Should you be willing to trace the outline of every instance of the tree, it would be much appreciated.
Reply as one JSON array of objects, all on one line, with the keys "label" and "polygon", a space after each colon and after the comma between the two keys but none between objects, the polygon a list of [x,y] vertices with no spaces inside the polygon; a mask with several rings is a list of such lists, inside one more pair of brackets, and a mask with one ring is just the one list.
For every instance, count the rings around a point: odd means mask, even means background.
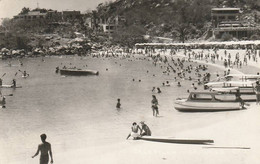
[{"label": "tree", "polygon": [[20,11],[19,15],[23,15],[28,13],[30,10],[29,8],[24,7],[23,9],[22,7],[21,13]]}]

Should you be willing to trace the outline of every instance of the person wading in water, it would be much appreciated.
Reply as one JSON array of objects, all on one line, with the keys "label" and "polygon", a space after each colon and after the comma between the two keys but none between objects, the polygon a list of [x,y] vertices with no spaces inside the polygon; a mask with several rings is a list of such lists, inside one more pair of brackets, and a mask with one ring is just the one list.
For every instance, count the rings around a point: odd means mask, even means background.
[{"label": "person wading in water", "polygon": [[42,143],[38,146],[37,152],[31,157],[33,158],[39,154],[39,152],[41,152],[40,159],[40,164],[48,164],[49,160],[49,153],[51,158],[51,163],[53,163],[53,159],[52,155],[51,144],[47,142],[46,143],[46,138],[47,138],[46,134],[42,134],[40,135]]}]

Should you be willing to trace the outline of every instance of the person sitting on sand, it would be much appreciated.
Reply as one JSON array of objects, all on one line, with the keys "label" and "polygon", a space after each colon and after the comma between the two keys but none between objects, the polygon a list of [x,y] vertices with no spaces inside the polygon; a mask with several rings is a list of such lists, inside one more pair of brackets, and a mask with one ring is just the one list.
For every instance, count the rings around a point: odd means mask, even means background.
[{"label": "person sitting on sand", "polygon": [[46,143],[46,138],[47,138],[46,134],[42,134],[40,135],[42,143],[42,144],[39,145],[36,153],[31,157],[33,158],[39,154],[39,152],[41,152],[40,159],[40,164],[48,164],[49,160],[49,153],[51,158],[51,163],[53,163],[53,159],[52,155],[51,144],[47,142]]},{"label": "person sitting on sand", "polygon": [[131,133],[128,135],[126,139],[130,138],[128,137],[133,137],[133,139],[135,139],[141,135],[138,133],[139,129],[141,134],[141,129],[139,125],[138,126],[136,122],[135,121],[132,125],[131,129]]},{"label": "person sitting on sand", "polygon": [[178,87],[181,87],[181,85],[179,81],[177,84]]},{"label": "person sitting on sand", "polygon": [[145,121],[142,121],[140,122],[141,126],[141,136],[151,136],[151,131],[149,127],[143,122]]},{"label": "person sitting on sand", "polygon": [[153,93],[155,91],[155,87],[153,87],[152,90]]}]

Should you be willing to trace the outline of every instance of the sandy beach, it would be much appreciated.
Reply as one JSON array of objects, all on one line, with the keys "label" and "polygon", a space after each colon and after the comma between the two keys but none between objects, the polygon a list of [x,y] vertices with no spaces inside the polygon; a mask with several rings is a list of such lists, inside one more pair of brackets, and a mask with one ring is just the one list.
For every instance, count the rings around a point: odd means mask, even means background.
[{"label": "sandy beach", "polygon": [[[172,126],[175,122],[171,117],[171,111],[164,111],[163,115],[167,117],[157,118],[145,117],[147,122],[153,131],[153,135],[160,136],[166,136],[174,138],[201,139],[210,139],[214,140],[214,144],[210,145],[189,145],[179,144],[161,143],[137,140],[123,140],[123,135],[121,141],[117,144],[108,145],[104,146],[92,147],[76,150],[71,150],[66,153],[56,153],[56,162],[68,161],[67,163],[110,163],[130,164],[137,163],[157,164],[160,163],[172,163],[187,164],[194,163],[227,164],[231,163],[242,164],[257,164],[260,160],[259,154],[260,152],[260,143],[256,142],[260,135],[260,123],[259,119],[260,109],[255,103],[251,103],[247,109],[239,112],[226,112],[221,122],[212,123],[210,116],[208,119],[211,124],[197,125],[195,120],[186,123],[191,125],[189,130],[184,130],[174,131]],[[248,64],[250,65],[239,69],[231,69],[231,73],[257,73],[260,69],[256,67],[256,64]],[[226,70],[223,65],[217,64],[207,63],[204,61],[196,61],[198,62],[214,66],[219,69]],[[200,114],[190,113],[195,117]],[[180,52],[179,57],[184,56]],[[180,113],[184,115],[188,113]],[[63,150],[55,150],[59,152]]]},{"label": "sandy beach", "polygon": [[[171,163],[188,164],[192,163],[219,164],[231,163],[244,164],[253,163],[257,164],[260,159],[258,155],[260,152],[260,145],[256,139],[260,137],[259,122],[260,107],[253,102],[248,106],[246,110],[223,112],[207,113],[186,113],[178,112],[173,108],[174,97],[187,95],[186,90],[190,88],[190,82],[183,82],[184,86],[176,90],[173,85],[167,89],[172,92],[166,92],[167,88],[162,88],[163,93],[161,95],[157,94],[160,104],[160,114],[157,118],[152,116],[151,109],[144,109],[150,106],[149,103],[151,95],[151,86],[155,85],[160,85],[163,79],[172,78],[161,75],[144,78],[142,74],[131,75],[132,71],[127,72],[129,64],[134,71],[147,72],[144,68],[139,66],[145,64],[150,67],[151,61],[147,62],[137,60],[142,58],[142,55],[137,55],[131,63],[110,59],[104,60],[101,75],[103,74],[103,80],[108,79],[112,75],[119,75],[118,72],[106,72],[104,68],[113,69],[122,66],[126,71],[129,89],[134,91],[143,89],[143,85],[146,93],[140,92],[140,98],[136,95],[128,95],[127,99],[129,102],[123,102],[123,110],[115,114],[108,114],[108,118],[103,120],[94,120],[108,107],[114,106],[113,102],[106,102],[107,106],[97,105],[89,107],[96,109],[98,113],[87,116],[84,109],[85,107],[80,104],[82,100],[73,105],[61,99],[70,98],[66,95],[60,98],[64,106],[60,110],[67,110],[63,115],[59,115],[59,111],[55,111],[56,115],[51,116],[47,115],[56,126],[48,125],[42,126],[43,122],[32,123],[33,134],[25,127],[19,130],[20,137],[26,142],[25,147],[21,145],[15,146],[16,142],[19,141],[19,137],[6,134],[6,138],[1,138],[0,142],[3,143],[10,141],[15,142],[8,145],[4,145],[1,150],[0,163],[5,163],[20,164],[24,163],[31,164],[39,161],[31,158],[39,141],[39,135],[43,130],[50,136],[46,140],[51,142],[54,156],[54,163],[75,163],[79,164],[88,163],[115,163],[122,164],[145,163],[149,164],[166,163]],[[129,134],[131,125],[135,121],[145,121],[152,131],[152,136],[159,136],[179,139],[207,139],[214,140],[214,144],[206,145],[176,144],[154,142],[138,140],[125,140],[126,136]],[[260,69],[257,65],[251,62],[241,68],[225,68],[221,61],[214,63],[193,59],[193,65],[206,64],[218,71],[212,73],[214,78],[217,72],[222,75],[224,70],[230,69],[232,73],[258,73]],[[121,83],[114,79],[114,86],[109,87],[119,87],[119,91],[114,92],[124,97],[128,91],[120,87]],[[50,103],[46,109],[36,102],[37,112],[48,109],[53,110]],[[182,50],[174,56],[181,58],[187,58]],[[142,78],[142,87],[132,80],[133,76],[137,80]],[[73,78],[67,78],[69,84],[73,83],[80,84],[81,81],[76,82]],[[132,102],[139,103],[140,109],[135,109],[135,113],[131,113],[131,108],[139,108]],[[29,113],[24,116],[26,124],[31,126],[29,121],[25,118],[31,118]],[[76,90],[79,97],[84,95],[80,88]],[[52,75],[53,81],[58,81],[61,77]],[[50,91],[39,90],[35,92],[53,93]],[[8,110],[2,115],[9,115],[12,110]],[[40,112],[40,115],[36,115],[36,119],[41,117],[45,114]],[[109,119],[113,119],[111,122],[119,125],[108,124]],[[164,56],[170,57],[170,53],[165,53]],[[36,62],[33,68],[41,65]],[[10,133],[17,130],[14,126]],[[52,60],[46,58],[46,64]],[[82,78],[85,84],[90,82]],[[72,122],[68,122],[65,118],[70,118]],[[52,97],[59,96],[59,91]],[[224,57],[222,49],[219,54]],[[117,96],[115,94],[112,99],[116,100]],[[95,138],[94,140],[88,140],[88,137]],[[235,54],[236,50],[228,50]],[[13,126],[20,123],[14,121]],[[169,81],[172,85],[177,82]],[[87,63],[94,68],[94,64]],[[29,86],[34,84],[25,82]],[[95,77],[90,80],[95,82]],[[102,84],[105,89],[107,84]],[[30,112],[35,112],[28,107]],[[34,79],[34,83],[40,80]],[[15,149],[23,149],[21,152]],[[237,52],[243,53],[242,49]],[[78,60],[83,63],[85,60]],[[111,90],[108,90],[108,97]],[[152,85],[147,88],[147,84]],[[20,111],[18,109],[12,113]],[[19,115],[24,115],[24,113],[19,113]],[[114,132],[114,138],[112,138]]]}]

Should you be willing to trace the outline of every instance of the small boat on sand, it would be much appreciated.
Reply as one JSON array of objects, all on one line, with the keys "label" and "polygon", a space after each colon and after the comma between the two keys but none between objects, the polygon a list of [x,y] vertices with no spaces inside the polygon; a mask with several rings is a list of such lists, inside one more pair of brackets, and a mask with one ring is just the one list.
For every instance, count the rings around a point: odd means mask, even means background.
[{"label": "small boat on sand", "polygon": [[70,75],[79,76],[94,75],[99,75],[99,72],[94,70],[90,70],[74,69],[61,69],[59,70],[61,75]]},{"label": "small boat on sand", "polygon": [[191,92],[188,98],[182,99],[177,99],[174,103],[174,108],[179,111],[186,112],[210,112],[223,111],[238,110],[242,109],[241,102],[238,101],[235,95],[236,94],[223,94],[216,92]]},{"label": "small boat on sand", "polygon": [[160,137],[147,136],[143,136],[141,137],[137,137],[137,139],[142,140],[148,141],[159,142],[168,143],[185,144],[207,144],[214,143],[214,141],[213,140],[197,139],[178,139],[174,138]]}]

